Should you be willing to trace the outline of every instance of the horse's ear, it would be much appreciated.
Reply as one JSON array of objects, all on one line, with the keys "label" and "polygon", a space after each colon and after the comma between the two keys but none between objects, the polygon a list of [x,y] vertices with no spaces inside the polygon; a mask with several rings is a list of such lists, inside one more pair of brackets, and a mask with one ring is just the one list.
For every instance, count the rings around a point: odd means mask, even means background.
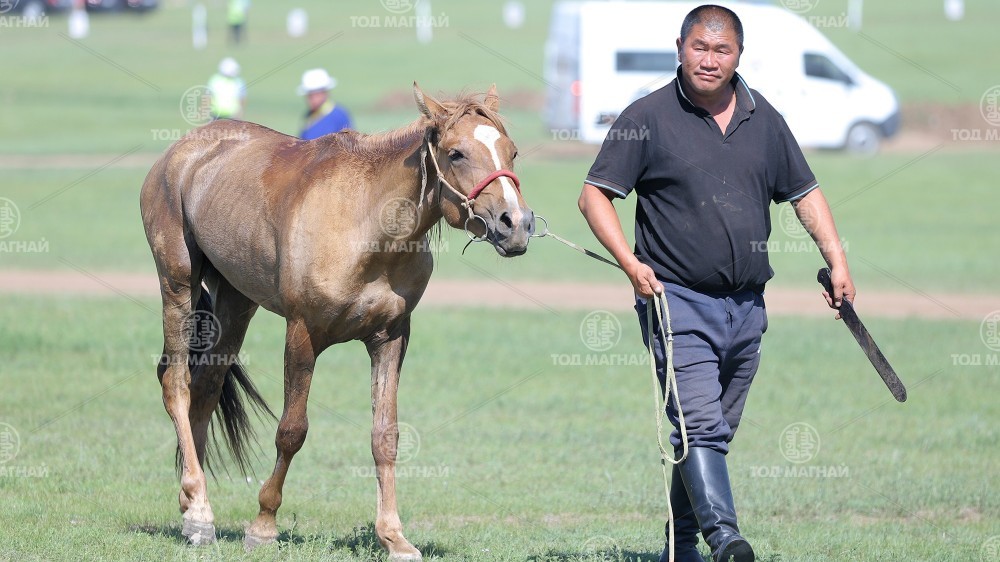
[{"label": "horse's ear", "polygon": [[447,112],[440,103],[432,97],[424,94],[415,81],[413,87],[414,97],[416,104],[422,115],[433,121],[436,119],[436,115],[440,115]]},{"label": "horse's ear", "polygon": [[497,112],[499,107],[499,98],[497,94],[496,84],[494,82],[491,86],[487,92],[484,101],[484,105],[493,112]]}]

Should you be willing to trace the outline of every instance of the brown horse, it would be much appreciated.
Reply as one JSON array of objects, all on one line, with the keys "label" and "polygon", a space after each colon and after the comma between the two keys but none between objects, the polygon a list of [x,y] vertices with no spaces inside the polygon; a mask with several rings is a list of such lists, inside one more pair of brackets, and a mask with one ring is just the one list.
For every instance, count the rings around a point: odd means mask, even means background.
[{"label": "brown horse", "polygon": [[282,487],[293,456],[303,445],[307,431],[307,399],[317,356],[330,345],[353,340],[363,341],[371,358],[373,426],[371,443],[378,481],[376,533],[393,560],[420,560],[421,554],[403,535],[395,495],[398,379],[410,332],[410,316],[428,284],[432,269],[428,231],[441,220],[490,241],[501,256],[523,255],[534,227],[534,216],[520,195],[518,180],[511,170],[516,151],[500,120],[495,85],[481,102],[471,97],[445,102],[438,102],[413,85],[420,117],[405,128],[374,136],[348,131],[305,142],[248,122],[218,121],[196,130],[172,145],[151,169],[141,190],[141,214],[162,287],[164,354],[158,370],[164,404],[177,432],[183,534],[196,545],[215,541],[214,515],[208,499],[204,468],[211,416],[216,411],[225,425],[224,435],[240,467],[246,469],[245,444],[252,435],[241,391],[259,411],[267,408],[236,359],[252,316],[259,306],[286,318],[284,404],[276,434],[277,461],[259,494],[260,512],[245,533],[246,548],[277,540],[276,513],[282,501]]}]

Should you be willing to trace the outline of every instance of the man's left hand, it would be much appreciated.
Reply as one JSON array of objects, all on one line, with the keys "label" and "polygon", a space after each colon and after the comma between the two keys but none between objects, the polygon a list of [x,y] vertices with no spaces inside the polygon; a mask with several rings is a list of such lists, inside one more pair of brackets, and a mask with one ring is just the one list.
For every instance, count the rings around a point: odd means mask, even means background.
[{"label": "man's left hand", "polygon": [[[821,293],[827,301],[829,306],[834,309],[839,309],[844,298],[854,304],[856,295],[856,290],[849,272],[845,266],[831,269],[831,282],[834,292],[831,296],[826,290]],[[842,316],[838,313],[834,318],[839,320]]]}]

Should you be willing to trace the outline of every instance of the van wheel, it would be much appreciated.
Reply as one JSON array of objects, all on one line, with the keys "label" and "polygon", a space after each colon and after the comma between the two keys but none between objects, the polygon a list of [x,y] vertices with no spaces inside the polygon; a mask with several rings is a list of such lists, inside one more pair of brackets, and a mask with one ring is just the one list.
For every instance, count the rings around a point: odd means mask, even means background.
[{"label": "van wheel", "polygon": [[878,128],[869,123],[857,123],[851,127],[847,135],[845,145],[845,149],[850,152],[856,154],[868,155],[876,153],[879,149],[882,137]]}]

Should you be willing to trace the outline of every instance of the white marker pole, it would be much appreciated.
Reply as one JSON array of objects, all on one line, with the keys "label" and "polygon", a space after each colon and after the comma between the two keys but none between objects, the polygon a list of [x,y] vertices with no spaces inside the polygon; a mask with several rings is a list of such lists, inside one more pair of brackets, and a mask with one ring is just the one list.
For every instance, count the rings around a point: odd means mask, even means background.
[{"label": "white marker pole", "polygon": [[433,38],[432,12],[430,0],[418,0],[415,4],[416,27],[417,39],[421,44],[427,44],[431,42]]},{"label": "white marker pole", "polygon": [[946,18],[951,21],[961,21],[964,17],[964,0],[945,0],[944,7]]},{"label": "white marker pole", "polygon": [[862,27],[863,9],[863,0],[849,0],[848,7],[848,22],[849,28],[855,31],[860,31]]},{"label": "white marker pole", "polygon": [[289,36],[295,38],[302,37],[307,33],[308,27],[308,14],[304,9],[296,8],[290,11],[287,17],[286,24],[286,29]]},{"label": "white marker pole", "polygon": [[192,43],[195,50],[203,50],[207,45],[207,11],[204,4],[198,3],[193,6],[192,11]]}]

